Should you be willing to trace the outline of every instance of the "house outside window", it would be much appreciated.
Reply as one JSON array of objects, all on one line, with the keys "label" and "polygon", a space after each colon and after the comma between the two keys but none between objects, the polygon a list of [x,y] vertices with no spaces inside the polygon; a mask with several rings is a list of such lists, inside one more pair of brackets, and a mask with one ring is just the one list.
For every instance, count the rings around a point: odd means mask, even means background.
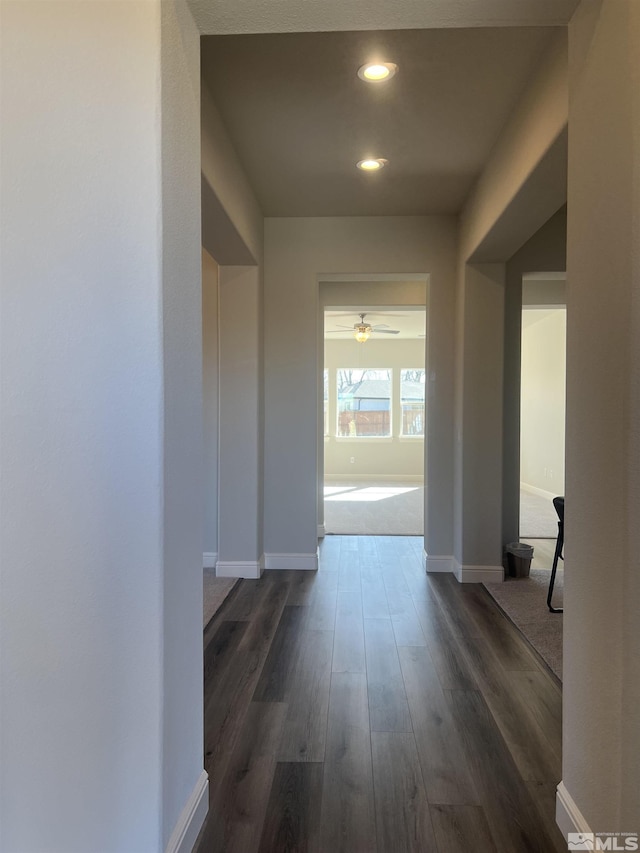
[{"label": "house outside window", "polygon": [[337,372],[337,436],[342,437],[391,437],[391,414],[392,371],[388,369],[373,369],[339,368]]}]

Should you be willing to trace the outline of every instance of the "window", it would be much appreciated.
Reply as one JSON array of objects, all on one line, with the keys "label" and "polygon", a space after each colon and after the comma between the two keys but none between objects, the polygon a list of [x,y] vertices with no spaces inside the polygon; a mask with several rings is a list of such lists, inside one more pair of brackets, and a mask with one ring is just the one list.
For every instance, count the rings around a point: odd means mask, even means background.
[{"label": "window", "polygon": [[378,369],[342,368],[337,370],[337,393],[338,399],[337,420],[337,436],[342,437],[384,437],[391,436],[391,369]]},{"label": "window", "polygon": [[401,386],[400,390],[401,398],[402,424],[401,436],[424,436],[425,406],[425,369],[401,369]]}]

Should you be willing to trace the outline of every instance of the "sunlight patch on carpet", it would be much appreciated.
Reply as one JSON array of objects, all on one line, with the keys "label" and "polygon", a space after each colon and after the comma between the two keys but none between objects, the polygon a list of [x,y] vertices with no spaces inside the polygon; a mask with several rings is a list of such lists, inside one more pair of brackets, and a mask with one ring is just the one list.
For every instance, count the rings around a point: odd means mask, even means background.
[{"label": "sunlight patch on carpet", "polygon": [[401,495],[417,490],[416,487],[381,487],[376,486],[359,489],[352,489],[352,491],[336,493],[327,492],[327,488],[332,489],[337,487],[325,487],[325,501],[366,502],[374,502]]}]

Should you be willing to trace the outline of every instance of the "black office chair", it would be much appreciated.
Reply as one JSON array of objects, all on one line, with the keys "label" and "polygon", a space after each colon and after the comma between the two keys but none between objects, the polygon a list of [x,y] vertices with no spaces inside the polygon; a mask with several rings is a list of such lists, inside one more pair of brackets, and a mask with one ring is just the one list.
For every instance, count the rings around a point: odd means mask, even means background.
[{"label": "black office chair", "polygon": [[551,613],[563,613],[563,608],[555,608],[551,605],[558,562],[558,558],[563,560],[564,528],[564,497],[553,497],[553,504],[559,519],[558,524],[558,533],[549,587],[547,599],[547,604]]}]

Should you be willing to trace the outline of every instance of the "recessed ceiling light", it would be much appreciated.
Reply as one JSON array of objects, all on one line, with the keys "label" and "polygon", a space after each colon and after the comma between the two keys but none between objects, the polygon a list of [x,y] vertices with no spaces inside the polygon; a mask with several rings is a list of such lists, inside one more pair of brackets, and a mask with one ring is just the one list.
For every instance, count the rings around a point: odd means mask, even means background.
[{"label": "recessed ceiling light", "polygon": [[371,63],[363,65],[359,68],[357,73],[359,78],[368,82],[380,82],[388,80],[396,74],[398,69],[397,65],[393,63]]},{"label": "recessed ceiling light", "polygon": [[357,168],[364,171],[377,171],[381,169],[389,162],[383,158],[367,158],[357,162]]}]

